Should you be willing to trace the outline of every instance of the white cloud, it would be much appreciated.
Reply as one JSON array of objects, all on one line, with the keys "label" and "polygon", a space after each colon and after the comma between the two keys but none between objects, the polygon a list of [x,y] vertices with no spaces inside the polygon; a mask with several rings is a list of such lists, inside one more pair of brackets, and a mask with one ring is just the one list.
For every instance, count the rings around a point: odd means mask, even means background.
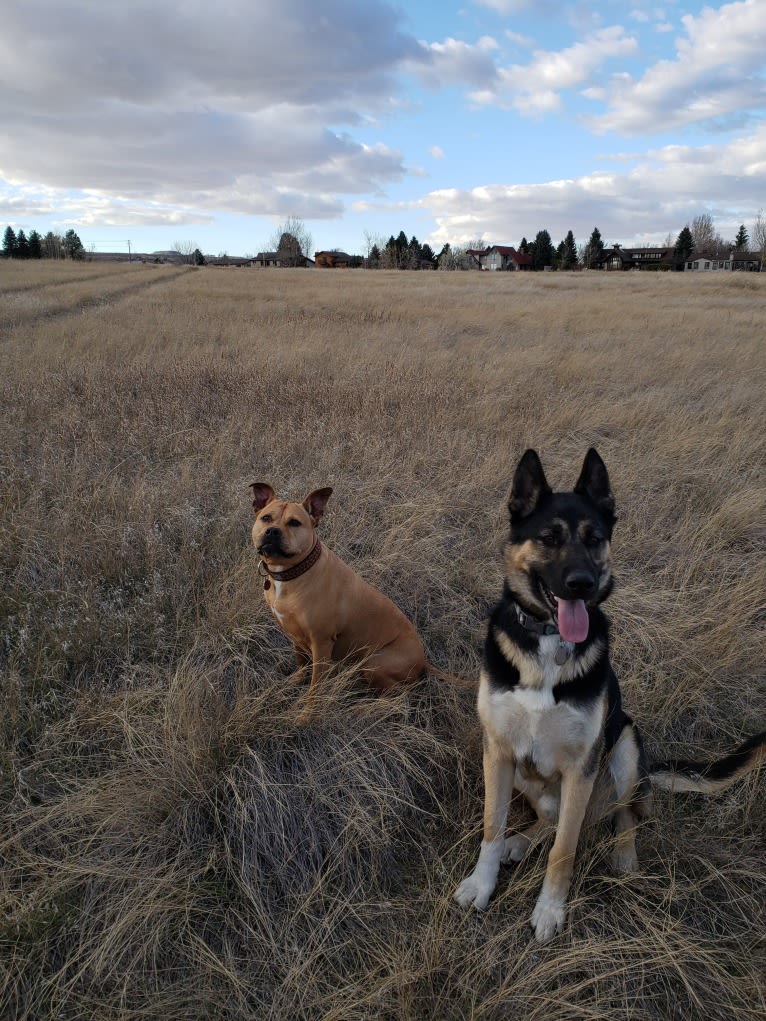
[{"label": "white cloud", "polygon": [[533,38],[506,29],[503,35],[513,43],[526,49],[530,49],[534,46],[534,42]]},{"label": "white cloud", "polygon": [[[125,196],[132,206],[118,205],[126,216],[154,216],[153,201],[166,209],[159,216],[175,216],[170,210],[238,209],[244,212],[280,214],[289,200],[291,212],[306,217],[339,216],[343,207],[337,194],[375,192],[406,173],[401,153],[381,146],[366,146],[329,125],[355,126],[385,112],[401,87],[402,69],[432,66],[435,60],[426,48],[399,29],[399,15],[382,0],[361,5],[351,0],[324,0],[320,14],[312,0],[283,0],[278,9],[244,0],[199,5],[177,0],[134,0],[124,5],[78,0],[26,0],[4,7],[0,51],[0,169],[7,180],[35,181],[61,192],[74,189]],[[470,73],[470,61],[466,53],[461,65]],[[462,62],[453,54],[453,68]]]},{"label": "white cloud", "polygon": [[699,16],[685,15],[682,20],[686,34],[677,41],[676,59],[660,61],[648,69],[638,81],[628,76],[614,81],[610,93],[610,109],[603,115],[593,118],[590,124],[598,131],[616,131],[627,134],[653,133],[659,130],[672,130],[692,123],[727,124],[732,115],[742,119],[744,110],[761,110],[766,102],[766,82],[764,75],[766,44],[766,4],[761,0],[742,0],[724,5],[718,9],[704,8]]},{"label": "white cloud", "polygon": [[734,235],[739,224],[754,217],[763,200],[766,177],[766,125],[759,125],[756,131],[725,145],[710,145],[702,147],[670,146],[647,152],[636,160],[632,154],[624,154],[634,165],[626,171],[598,170],[580,177],[537,184],[493,184],[470,189],[441,189],[424,196],[417,204],[432,214],[438,227],[427,240],[434,246],[448,241],[457,243],[481,234],[497,243],[517,244],[522,236],[532,237],[539,229],[548,229],[555,242],[571,228],[578,240],[585,241],[596,224],[608,242],[660,243],[669,231],[676,233],[689,220],[703,209],[712,213],[718,230],[725,236]]},{"label": "white cloud", "polygon": [[428,62],[424,63],[420,54],[414,65],[413,69],[427,86],[437,88],[462,83],[467,83],[479,87],[489,87],[495,80],[498,73],[491,53],[499,47],[493,37],[483,36],[474,45],[449,37],[442,42],[422,43],[423,51],[428,57]]},{"label": "white cloud", "polygon": [[634,53],[638,47],[636,39],[626,34],[622,26],[613,26],[598,30],[583,40],[559,51],[535,50],[528,65],[510,65],[497,73],[497,84],[494,89],[486,88],[470,96],[479,105],[512,105],[522,115],[534,115],[558,109],[561,105],[560,92],[588,82],[593,72],[610,59]]},{"label": "white cloud", "polygon": [[475,0],[476,4],[490,9],[501,15],[506,16],[517,13],[531,6],[532,0]]},{"label": "white cloud", "polygon": [[442,148],[436,145],[429,148],[430,153],[434,159],[440,160],[444,158],[445,154]]}]

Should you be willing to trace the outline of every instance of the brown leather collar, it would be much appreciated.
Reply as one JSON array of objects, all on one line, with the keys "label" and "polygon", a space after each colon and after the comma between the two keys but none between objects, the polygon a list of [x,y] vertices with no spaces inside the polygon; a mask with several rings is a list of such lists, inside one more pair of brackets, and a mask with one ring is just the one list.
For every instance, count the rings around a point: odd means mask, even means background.
[{"label": "brown leather collar", "polygon": [[321,542],[317,539],[314,546],[307,557],[294,566],[283,571],[273,571],[265,564],[262,559],[259,563],[259,573],[265,576],[264,589],[270,588],[270,579],[281,582],[295,580],[309,570],[319,559],[322,549]]}]

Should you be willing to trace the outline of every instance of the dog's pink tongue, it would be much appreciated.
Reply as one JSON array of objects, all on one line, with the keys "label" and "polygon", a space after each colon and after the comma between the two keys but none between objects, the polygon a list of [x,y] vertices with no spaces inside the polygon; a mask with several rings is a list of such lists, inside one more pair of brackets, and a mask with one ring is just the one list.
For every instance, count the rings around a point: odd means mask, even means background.
[{"label": "dog's pink tongue", "polygon": [[575,643],[584,641],[588,637],[589,623],[588,611],[583,600],[565,600],[557,597],[559,633],[564,640]]}]

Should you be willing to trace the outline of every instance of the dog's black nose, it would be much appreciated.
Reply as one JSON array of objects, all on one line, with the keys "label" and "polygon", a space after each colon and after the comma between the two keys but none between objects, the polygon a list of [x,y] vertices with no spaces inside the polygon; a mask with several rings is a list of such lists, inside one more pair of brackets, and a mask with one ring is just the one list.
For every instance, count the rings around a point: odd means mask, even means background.
[{"label": "dog's black nose", "polygon": [[279,539],[281,536],[281,529],[275,526],[270,526],[263,534],[262,540],[275,539]]},{"label": "dog's black nose", "polygon": [[583,570],[574,570],[565,576],[564,583],[568,595],[570,595],[574,598],[584,599],[594,594],[596,590],[596,579],[591,572]]}]

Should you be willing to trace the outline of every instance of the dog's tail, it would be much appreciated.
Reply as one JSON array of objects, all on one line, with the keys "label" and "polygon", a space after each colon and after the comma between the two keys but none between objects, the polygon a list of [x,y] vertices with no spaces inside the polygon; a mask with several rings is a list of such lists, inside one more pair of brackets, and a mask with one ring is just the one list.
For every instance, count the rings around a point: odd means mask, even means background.
[{"label": "dog's tail", "polygon": [[749,738],[729,754],[722,758],[706,762],[695,762],[684,760],[670,760],[666,762],[653,764],[649,770],[649,778],[652,784],[662,789],[678,792],[716,793],[725,789],[766,761],[766,731]]},{"label": "dog's tail", "polygon": [[477,685],[477,680],[460,678],[454,675],[443,672],[427,661],[425,667],[426,673],[434,676],[441,680],[448,682],[460,687],[476,689]]}]

